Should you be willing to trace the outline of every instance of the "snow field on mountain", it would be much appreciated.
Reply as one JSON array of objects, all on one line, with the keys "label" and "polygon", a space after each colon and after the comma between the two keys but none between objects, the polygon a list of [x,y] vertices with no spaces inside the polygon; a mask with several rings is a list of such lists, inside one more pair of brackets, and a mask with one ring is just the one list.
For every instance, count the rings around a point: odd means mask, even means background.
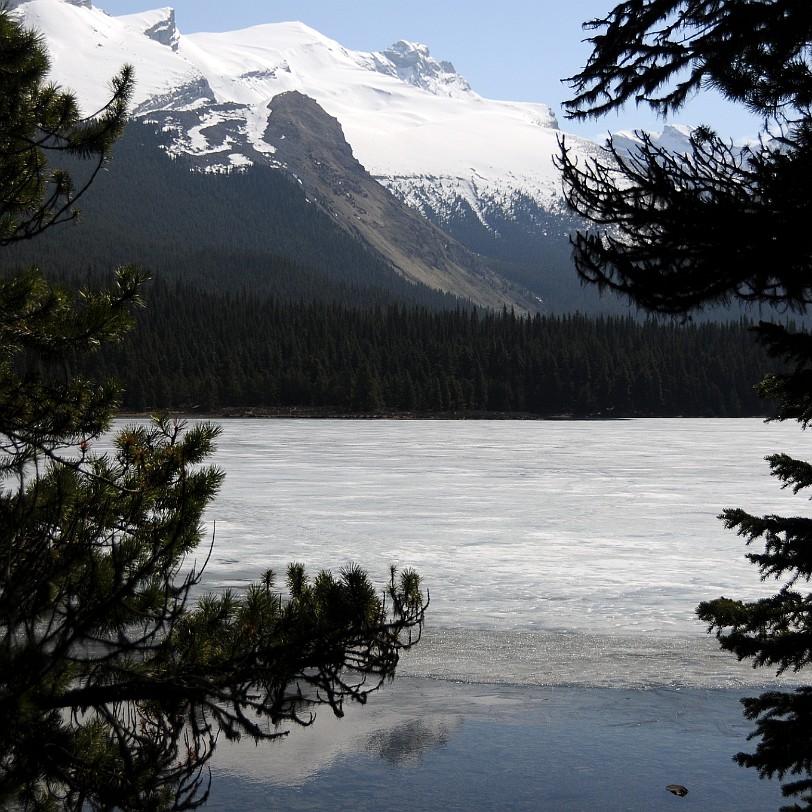
[{"label": "snow field on mountain", "polygon": [[[434,196],[444,200],[467,199],[478,212],[485,203],[478,195],[485,189],[489,201],[525,195],[547,209],[561,208],[561,194],[552,156],[557,152],[559,133],[555,118],[547,105],[482,99],[447,63],[433,59],[424,45],[400,42],[387,52],[368,53],[351,51],[300,22],[271,23],[233,32],[183,35],[174,25],[174,12],[168,8],[115,18],[96,8],[72,5],[64,0],[31,0],[18,6],[28,24],[42,31],[53,59],[53,73],[63,86],[76,92],[85,110],[93,113],[108,97],[106,82],[125,62],[134,65],[136,75],[135,110],[147,116],[160,111],[213,107],[186,133],[178,132],[174,150],[216,155],[217,164],[245,165],[255,160],[222,140],[212,140],[205,130],[227,119],[237,123],[250,145],[273,163],[273,146],[264,142],[265,124],[275,96],[293,89],[311,97],[339,121],[358,161],[373,175],[408,201],[415,195],[426,202],[428,178],[442,178],[442,188]],[[598,147],[574,135],[567,140],[578,152],[591,153]],[[415,192],[405,188],[406,179],[411,177]]]}]

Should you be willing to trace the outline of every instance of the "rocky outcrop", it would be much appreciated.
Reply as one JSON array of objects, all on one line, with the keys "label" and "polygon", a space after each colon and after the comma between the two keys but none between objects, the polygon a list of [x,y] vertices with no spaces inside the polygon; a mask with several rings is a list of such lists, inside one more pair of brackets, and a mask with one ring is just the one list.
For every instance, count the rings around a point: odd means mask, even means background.
[{"label": "rocky outcrop", "polygon": [[374,179],[355,158],[338,121],[326,113],[313,99],[294,91],[278,95],[272,100],[265,140],[276,147],[274,159],[298,179],[309,199],[326,210],[336,222],[390,262],[403,277],[456,295],[488,307],[513,306],[521,310],[532,309],[532,302],[526,294],[492,271],[485,262],[397,199]]}]

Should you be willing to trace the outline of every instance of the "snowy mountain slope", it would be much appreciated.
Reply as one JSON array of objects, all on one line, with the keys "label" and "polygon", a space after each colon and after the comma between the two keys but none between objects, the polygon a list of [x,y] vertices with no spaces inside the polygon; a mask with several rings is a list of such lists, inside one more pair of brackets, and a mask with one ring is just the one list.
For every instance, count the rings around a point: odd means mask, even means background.
[{"label": "snowy mountain slope", "polygon": [[136,103],[154,95],[205,79],[191,63],[179,58],[173,50],[147,35],[146,31],[172,16],[169,9],[131,17],[112,17],[95,8],[86,0],[35,0],[28,2],[18,0],[13,6],[27,24],[43,34],[52,63],[52,72],[62,86],[75,92],[87,114],[94,112],[109,98],[105,81],[113,76],[125,62],[135,65],[138,75],[138,85],[135,96]]},{"label": "snowy mountain slope", "polygon": [[[179,53],[203,68],[218,97],[245,103],[256,109],[279,92],[293,89],[313,98],[331,115],[339,120],[358,160],[375,177],[408,204],[420,208],[430,207],[442,222],[460,198],[485,222],[487,204],[517,194],[529,197],[546,210],[561,208],[560,183],[551,159],[557,147],[558,127],[550,110],[545,105],[485,100],[475,94],[447,63],[433,61],[425,47],[402,42],[379,54],[352,52],[301,24],[288,23],[264,26],[227,34],[198,34],[182,39]],[[575,138],[585,153],[596,149],[591,143]],[[198,56],[202,51],[209,57],[205,62]]]},{"label": "snowy mountain slope", "polygon": [[[560,135],[555,117],[546,105],[483,99],[446,63],[434,59],[426,46],[403,41],[375,54],[349,50],[301,23],[274,23],[232,32],[183,35],[171,7],[115,18],[92,6],[89,0],[16,0],[17,13],[43,33],[52,58],[54,77],[76,93],[86,112],[95,112],[105,99],[104,81],[126,62],[135,66],[134,116],[167,134],[167,151],[191,159],[198,168],[216,172],[260,163],[286,169],[305,183],[318,175],[290,163],[290,153],[269,124],[277,99],[291,91],[314,99],[329,119],[337,120],[354,156],[366,171],[402,202],[447,230],[458,223],[473,224],[490,240],[497,242],[508,223],[512,234],[528,232],[537,241],[523,253],[536,257],[554,230],[560,258],[570,228],[553,159]],[[346,212],[332,186],[305,191],[391,261],[406,276],[427,282],[428,268],[406,267],[404,257],[417,256],[431,238],[421,235],[408,248],[380,238],[383,233],[394,235],[394,229],[368,217],[361,207]],[[476,263],[469,257],[459,264],[460,251],[427,251],[419,263],[437,262],[435,286],[449,291]],[[581,155],[595,154],[599,146],[576,136],[568,136],[568,144]],[[494,280],[490,280],[475,298],[493,300]],[[478,267],[478,284],[488,275]],[[313,160],[299,152],[296,160]]]},{"label": "snowy mountain slope", "polygon": [[[229,106],[205,117],[209,126],[219,117],[239,121],[247,143],[269,157],[273,152],[263,140],[268,105],[278,93],[295,90],[315,99],[327,113],[338,119],[360,163],[410,204],[418,198],[441,207],[459,194],[480,213],[479,202],[523,193],[547,209],[560,205],[560,190],[551,157],[556,149],[557,123],[549,108],[541,104],[485,100],[476,94],[448,63],[434,60],[424,45],[400,42],[380,53],[353,52],[301,23],[275,23],[233,32],[183,35],[175,24],[174,11],[167,9],[113,18],[84,1],[31,0],[17,4],[28,22],[44,32],[53,59],[55,75],[78,94],[88,110],[95,110],[104,98],[98,77],[111,75],[124,60],[135,65],[138,85],[135,97],[136,115],[142,116],[173,108],[190,110],[212,104]],[[200,130],[192,141],[179,142],[178,149],[210,154],[210,165],[233,165],[224,144],[206,138]],[[571,135],[575,148],[591,153],[596,147],[589,142]]]}]

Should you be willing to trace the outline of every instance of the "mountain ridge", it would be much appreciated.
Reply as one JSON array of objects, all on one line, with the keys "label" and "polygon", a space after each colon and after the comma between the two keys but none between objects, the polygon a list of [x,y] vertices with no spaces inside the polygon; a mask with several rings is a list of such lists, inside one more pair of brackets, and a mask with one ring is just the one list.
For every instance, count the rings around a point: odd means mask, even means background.
[{"label": "mountain ridge", "polygon": [[[190,161],[197,170],[215,173],[245,171],[258,164],[289,172],[302,186],[305,194],[325,207],[345,228],[382,255],[402,275],[489,307],[538,308],[556,286],[578,287],[568,254],[568,236],[573,226],[553,163],[561,134],[550,108],[542,104],[483,99],[449,62],[434,59],[427,46],[402,40],[378,53],[352,51],[302,23],[269,23],[234,32],[183,34],[171,7],[113,18],[86,0],[26,0],[14,6],[28,24],[42,31],[52,56],[54,77],[77,94],[84,110],[99,109],[106,93],[99,76],[113,75],[124,61],[135,64],[136,83],[132,117],[164,134],[166,154]],[[291,116],[289,93],[297,93],[299,111],[310,123],[301,130],[312,146],[293,157],[287,133],[269,126],[281,104]],[[376,202],[375,211],[325,175],[327,165],[346,174],[347,187],[360,183]],[[601,148],[583,138],[567,135],[568,146],[586,159]],[[494,271],[494,260],[512,265],[522,256],[515,274]],[[315,108],[301,100],[310,97],[324,116],[317,125]],[[389,201],[368,183],[370,178],[391,195]],[[330,143],[318,138],[318,129],[335,134]],[[422,228],[411,215],[420,214]]]},{"label": "mountain ridge", "polygon": [[511,289],[478,257],[410,209],[403,206],[371,177],[355,158],[337,120],[328,116],[314,100],[296,91],[289,91],[274,97],[266,131],[276,137],[280,145],[274,156],[282,165],[296,167],[295,173],[309,194],[348,230],[390,261],[398,272],[409,280],[422,283],[496,309],[509,302],[526,310],[532,309],[536,303],[516,286]]}]

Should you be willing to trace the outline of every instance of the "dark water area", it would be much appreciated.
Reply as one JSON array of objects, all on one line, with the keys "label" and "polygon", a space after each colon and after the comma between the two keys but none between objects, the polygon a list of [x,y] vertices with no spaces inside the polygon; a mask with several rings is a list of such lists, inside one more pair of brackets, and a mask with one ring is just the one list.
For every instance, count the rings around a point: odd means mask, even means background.
[{"label": "dark water area", "polygon": [[[343,720],[335,720],[322,710],[314,727],[292,731],[288,738],[266,745],[221,745],[214,760],[212,794],[206,810],[495,810],[630,810],[700,810],[754,812],[778,809],[782,801],[777,781],[761,781],[753,771],[736,766],[731,757],[748,746],[749,723],[741,716],[740,689],[659,688],[650,690],[489,685],[408,678],[398,680],[371,698],[366,708],[351,707]],[[684,784],[689,793],[681,798],[665,790],[669,784]]]}]

